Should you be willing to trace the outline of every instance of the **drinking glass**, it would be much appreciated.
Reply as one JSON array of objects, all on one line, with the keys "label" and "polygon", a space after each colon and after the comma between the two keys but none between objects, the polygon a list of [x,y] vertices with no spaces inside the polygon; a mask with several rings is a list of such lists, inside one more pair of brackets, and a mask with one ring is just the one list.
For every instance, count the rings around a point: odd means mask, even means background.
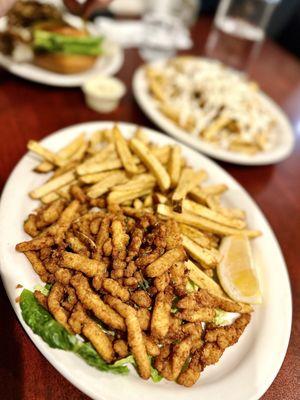
[{"label": "drinking glass", "polygon": [[225,63],[233,67],[241,70],[245,69],[257,54],[265,37],[265,31],[272,14],[280,0],[221,0],[215,16],[213,27],[208,38],[205,51],[209,57],[216,58]]},{"label": "drinking glass", "polygon": [[190,26],[197,18],[201,2],[198,0],[152,0],[147,2],[145,13],[143,20],[144,26],[144,32],[142,44],[140,48],[140,54],[144,60],[149,61],[171,57],[175,55],[177,50],[178,44],[182,37],[186,35],[187,26]]}]

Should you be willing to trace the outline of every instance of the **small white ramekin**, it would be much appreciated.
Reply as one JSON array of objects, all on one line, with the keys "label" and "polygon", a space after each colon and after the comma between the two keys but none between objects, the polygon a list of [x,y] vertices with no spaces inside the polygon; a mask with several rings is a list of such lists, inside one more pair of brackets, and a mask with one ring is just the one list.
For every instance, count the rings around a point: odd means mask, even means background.
[{"label": "small white ramekin", "polygon": [[124,95],[126,91],[126,87],[121,80],[111,77],[105,76],[96,76],[87,80],[82,86],[82,90],[85,96],[85,100],[88,107],[89,107],[95,111],[104,113],[108,113],[114,110],[118,105],[121,99]]}]

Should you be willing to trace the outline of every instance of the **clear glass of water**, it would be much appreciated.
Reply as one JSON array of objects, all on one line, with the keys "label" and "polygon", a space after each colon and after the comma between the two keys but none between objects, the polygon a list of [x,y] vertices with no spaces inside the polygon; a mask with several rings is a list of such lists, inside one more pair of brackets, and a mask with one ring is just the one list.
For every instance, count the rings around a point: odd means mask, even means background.
[{"label": "clear glass of water", "polygon": [[143,42],[140,48],[140,54],[144,60],[149,61],[171,57],[175,55],[177,50],[177,44],[185,34],[186,27],[192,25],[197,19],[201,2],[198,0],[149,0],[147,3],[143,20],[144,28]]},{"label": "clear glass of water", "polygon": [[206,53],[209,57],[216,58],[232,67],[242,70],[246,69],[249,64],[257,54],[265,37],[265,31],[268,23],[273,12],[280,0],[221,0],[215,16],[213,27],[209,35],[206,46]]}]

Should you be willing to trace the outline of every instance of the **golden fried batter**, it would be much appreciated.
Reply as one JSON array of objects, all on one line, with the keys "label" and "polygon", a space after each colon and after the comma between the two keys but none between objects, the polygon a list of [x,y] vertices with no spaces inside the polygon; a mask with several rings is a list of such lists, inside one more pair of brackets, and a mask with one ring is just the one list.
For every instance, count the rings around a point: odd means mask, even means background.
[{"label": "golden fried batter", "polygon": [[203,368],[201,362],[201,350],[197,350],[193,355],[189,364],[187,368],[182,372],[180,374],[178,377],[177,382],[181,385],[188,387],[189,387],[196,383],[200,376],[200,374]]},{"label": "golden fried batter", "polygon": [[125,304],[120,300],[108,295],[105,299],[109,305],[117,311],[125,320],[127,329],[128,341],[129,346],[131,349],[139,371],[140,375],[143,379],[148,379],[151,373],[150,366],[150,362],[147,353],[146,348],[139,323],[136,315],[136,311],[131,307]]},{"label": "golden fried batter", "polygon": [[107,336],[102,330],[100,326],[90,318],[86,314],[81,304],[78,303],[75,307],[74,311],[71,315],[69,322],[70,325],[73,326],[76,333],[82,333],[92,343],[96,350],[104,360],[108,362],[112,362],[114,357],[114,352],[113,347],[111,342]]},{"label": "golden fried batter", "polygon": [[156,295],[154,308],[152,313],[151,324],[151,334],[153,337],[162,338],[167,335],[170,323],[170,313],[172,304],[173,296],[172,292],[160,292]]},{"label": "golden fried batter", "polygon": [[113,348],[116,353],[122,358],[126,358],[129,353],[129,350],[126,341],[121,339],[118,339],[113,342]]},{"label": "golden fried batter", "polygon": [[107,292],[113,296],[120,298],[121,300],[125,302],[129,300],[130,296],[130,294],[128,290],[120,285],[118,282],[112,279],[108,278],[104,278],[102,284],[102,288]]},{"label": "golden fried batter", "polygon": [[154,277],[159,276],[166,272],[173,264],[179,261],[184,261],[186,257],[185,251],[184,251],[183,247],[178,247],[168,251],[155,261],[149,265],[148,265],[146,269],[146,273],[148,277]]},{"label": "golden fried batter", "polygon": [[63,301],[64,295],[64,286],[57,282],[52,286],[48,298],[48,308],[51,313],[58,322],[65,327],[68,331],[72,333],[72,330],[67,322],[68,320],[69,313],[61,306],[61,302]]},{"label": "golden fried batter", "polygon": [[137,290],[131,294],[130,299],[134,302],[139,306],[141,307],[148,308],[151,306],[151,299],[147,292],[146,292],[143,290]]},{"label": "golden fried batter", "polygon": [[106,265],[102,262],[95,260],[90,259],[87,257],[81,255],[68,252],[62,252],[62,258],[61,263],[62,267],[68,268],[74,270],[79,271],[90,277],[97,276],[103,276],[106,270]]},{"label": "golden fried batter", "polygon": [[121,330],[125,331],[125,324],[123,318],[119,315],[110,307],[102,301],[98,295],[92,290],[89,284],[87,279],[81,274],[75,274],[71,279],[70,284],[75,288],[77,296],[84,306],[95,314],[95,316],[109,326],[115,329]]}]

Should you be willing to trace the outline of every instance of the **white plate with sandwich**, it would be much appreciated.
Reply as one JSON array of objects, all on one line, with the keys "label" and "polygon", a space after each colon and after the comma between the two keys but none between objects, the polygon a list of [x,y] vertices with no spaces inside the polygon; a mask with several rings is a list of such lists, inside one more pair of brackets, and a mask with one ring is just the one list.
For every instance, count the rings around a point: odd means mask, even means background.
[{"label": "white plate with sandwich", "polygon": [[68,87],[75,87],[80,86],[89,78],[96,75],[115,75],[122,66],[124,61],[123,51],[118,44],[112,42],[97,31],[92,23],[86,23],[79,17],[57,11],[57,20],[45,19],[40,22],[35,22],[29,27],[18,26],[23,22],[15,25],[9,21],[14,21],[8,16],[0,19],[0,35],[8,32],[7,36],[2,36],[6,43],[0,50],[0,65],[16,76],[39,83],[53,86]]}]

